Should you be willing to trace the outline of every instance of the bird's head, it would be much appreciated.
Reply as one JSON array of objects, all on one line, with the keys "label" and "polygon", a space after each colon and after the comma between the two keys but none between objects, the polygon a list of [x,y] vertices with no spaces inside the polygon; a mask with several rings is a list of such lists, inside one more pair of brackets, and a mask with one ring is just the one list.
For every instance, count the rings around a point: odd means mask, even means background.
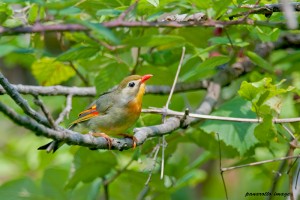
[{"label": "bird's head", "polygon": [[133,75],[129,76],[122,80],[117,89],[119,91],[122,98],[124,100],[128,102],[136,98],[142,98],[145,92],[145,82],[153,76],[150,74],[148,74],[143,76],[137,75]]}]

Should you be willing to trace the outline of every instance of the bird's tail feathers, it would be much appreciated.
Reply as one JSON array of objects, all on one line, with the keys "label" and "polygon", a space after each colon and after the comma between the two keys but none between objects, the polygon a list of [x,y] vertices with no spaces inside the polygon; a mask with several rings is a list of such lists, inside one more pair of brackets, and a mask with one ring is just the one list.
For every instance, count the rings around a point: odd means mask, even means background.
[{"label": "bird's tail feathers", "polygon": [[44,145],[39,147],[38,150],[46,150],[48,154],[49,153],[52,151],[53,154],[61,145],[61,142],[55,141],[56,140],[52,141]]}]

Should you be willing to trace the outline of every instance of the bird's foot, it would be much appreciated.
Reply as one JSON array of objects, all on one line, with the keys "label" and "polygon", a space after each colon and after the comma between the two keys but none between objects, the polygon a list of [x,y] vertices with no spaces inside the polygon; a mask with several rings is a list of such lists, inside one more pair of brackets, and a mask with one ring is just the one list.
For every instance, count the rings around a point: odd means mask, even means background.
[{"label": "bird's foot", "polygon": [[131,138],[133,141],[133,149],[135,149],[137,145],[137,139],[132,135],[124,133],[121,133],[117,135],[124,136],[126,138]]},{"label": "bird's foot", "polygon": [[102,137],[106,139],[108,144],[109,150],[111,150],[112,144],[112,140],[109,136],[104,133],[94,132],[96,133],[92,133],[92,136],[97,137]]}]

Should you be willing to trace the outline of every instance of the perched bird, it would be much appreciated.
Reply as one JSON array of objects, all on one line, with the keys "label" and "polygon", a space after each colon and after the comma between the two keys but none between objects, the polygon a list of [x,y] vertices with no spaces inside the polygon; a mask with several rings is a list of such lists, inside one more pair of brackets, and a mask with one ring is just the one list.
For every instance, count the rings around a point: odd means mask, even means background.
[{"label": "perched bird", "polygon": [[[122,135],[123,136],[133,138],[134,148],[136,145],[136,139],[132,136],[125,134],[125,131],[131,127],[136,122],[140,115],[142,106],[142,99],[145,92],[145,82],[152,77],[151,73],[143,76],[133,75],[127,77],[119,84],[117,88],[109,92],[104,93],[85,110],[79,114],[78,119],[71,123],[70,129],[83,134],[89,133],[95,136],[100,136],[105,138],[108,142],[109,148],[111,148],[111,144],[112,142],[110,136]],[[38,150],[47,150],[47,152],[56,151],[63,143],[55,140],[38,148]]]}]

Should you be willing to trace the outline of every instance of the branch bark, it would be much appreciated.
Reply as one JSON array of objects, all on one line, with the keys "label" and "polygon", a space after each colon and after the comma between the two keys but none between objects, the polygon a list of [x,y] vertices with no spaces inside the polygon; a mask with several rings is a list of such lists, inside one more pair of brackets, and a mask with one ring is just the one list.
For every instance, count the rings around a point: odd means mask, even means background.
[{"label": "branch bark", "polygon": [[[24,94],[34,94],[44,96],[55,96],[62,95],[67,96],[65,95],[82,96],[87,97],[92,96],[90,97],[96,96],[96,88],[94,87],[71,87],[56,85],[58,86],[40,86],[22,85],[18,84],[20,85],[12,85],[19,93]],[[176,84],[174,92],[177,93],[202,89],[206,89],[207,88],[208,80],[202,80],[204,81],[199,81],[188,83],[178,83]],[[146,93],[149,94],[158,94],[162,95],[169,94],[171,89],[171,86],[165,85],[148,85],[146,88]],[[2,87],[0,85],[0,94],[5,94],[6,90]]]}]

